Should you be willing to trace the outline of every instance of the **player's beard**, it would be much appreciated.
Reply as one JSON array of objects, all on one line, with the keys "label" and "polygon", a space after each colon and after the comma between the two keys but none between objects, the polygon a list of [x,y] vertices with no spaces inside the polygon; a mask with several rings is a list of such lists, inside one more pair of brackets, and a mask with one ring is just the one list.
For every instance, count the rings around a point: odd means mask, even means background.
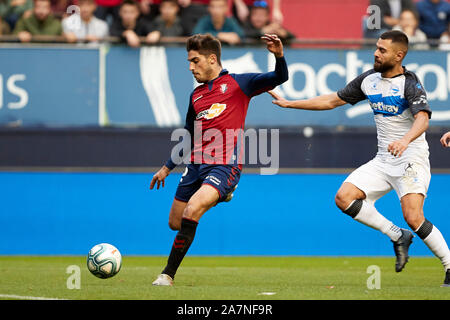
[{"label": "player's beard", "polygon": [[203,70],[205,71],[201,74],[198,73],[198,76],[194,75],[195,78],[197,82],[203,84],[209,82],[211,79],[212,81],[213,69],[211,68],[207,68],[209,69]]},{"label": "player's beard", "polygon": [[390,62],[378,63],[380,62],[375,61],[373,67],[376,72],[384,73],[394,68],[395,64]]}]

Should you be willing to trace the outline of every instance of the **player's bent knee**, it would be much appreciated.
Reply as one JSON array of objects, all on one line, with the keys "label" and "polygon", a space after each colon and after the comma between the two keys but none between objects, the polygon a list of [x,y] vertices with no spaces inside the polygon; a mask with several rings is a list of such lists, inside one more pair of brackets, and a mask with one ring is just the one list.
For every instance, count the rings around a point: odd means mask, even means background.
[{"label": "player's bent knee", "polygon": [[198,220],[200,215],[201,215],[202,208],[198,204],[192,203],[188,203],[184,211],[183,212],[183,218],[187,218],[193,220]]},{"label": "player's bent knee", "polygon": [[415,230],[420,227],[420,226],[424,221],[425,219],[422,211],[412,210],[408,211],[405,211],[404,216],[405,220],[410,227],[414,230]]},{"label": "player's bent knee", "polygon": [[342,211],[346,210],[350,205],[354,199],[351,198],[349,193],[339,190],[336,195],[335,198],[335,202],[337,207]]},{"label": "player's bent knee", "polygon": [[176,231],[180,230],[181,226],[181,222],[177,222],[170,220],[169,221],[169,228],[172,230]]}]

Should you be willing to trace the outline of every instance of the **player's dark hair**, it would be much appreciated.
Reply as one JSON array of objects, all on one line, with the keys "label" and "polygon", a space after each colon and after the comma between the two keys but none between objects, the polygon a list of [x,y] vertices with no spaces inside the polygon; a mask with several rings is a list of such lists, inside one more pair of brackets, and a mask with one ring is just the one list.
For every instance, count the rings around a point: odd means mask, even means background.
[{"label": "player's dark hair", "polygon": [[186,49],[188,52],[192,50],[197,51],[201,54],[205,56],[212,54],[216,55],[218,63],[221,67],[221,45],[220,40],[210,34],[197,34],[188,38],[187,43]]},{"label": "player's dark hair", "polygon": [[401,31],[396,30],[392,30],[390,31],[384,32],[380,37],[380,39],[387,40],[391,40],[393,44],[394,43],[402,44],[405,48],[405,56],[408,50],[409,41],[407,36]]}]

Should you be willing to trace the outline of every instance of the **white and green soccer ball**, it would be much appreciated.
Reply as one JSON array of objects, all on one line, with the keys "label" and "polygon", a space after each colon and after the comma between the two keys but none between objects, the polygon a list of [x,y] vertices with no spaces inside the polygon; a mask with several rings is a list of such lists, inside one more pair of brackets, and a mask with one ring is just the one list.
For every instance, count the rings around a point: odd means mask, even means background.
[{"label": "white and green soccer ball", "polygon": [[87,266],[90,272],[97,277],[104,279],[112,277],[120,271],[122,263],[122,258],[120,253],[118,249],[112,245],[107,243],[102,243],[94,246],[89,252],[87,259]]}]

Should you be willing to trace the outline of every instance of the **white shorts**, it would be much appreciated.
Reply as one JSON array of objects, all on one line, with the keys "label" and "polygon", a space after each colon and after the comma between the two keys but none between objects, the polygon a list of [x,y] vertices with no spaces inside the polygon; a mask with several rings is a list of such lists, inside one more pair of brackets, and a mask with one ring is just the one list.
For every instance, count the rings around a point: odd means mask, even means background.
[{"label": "white shorts", "polygon": [[366,194],[366,199],[373,203],[393,189],[394,189],[400,199],[407,194],[412,193],[418,193],[422,194],[426,197],[427,192],[431,177],[430,168],[428,164],[417,162],[405,162],[394,167],[381,161],[377,158],[375,158],[358,168],[350,174],[344,182],[348,182],[354,185]]}]

